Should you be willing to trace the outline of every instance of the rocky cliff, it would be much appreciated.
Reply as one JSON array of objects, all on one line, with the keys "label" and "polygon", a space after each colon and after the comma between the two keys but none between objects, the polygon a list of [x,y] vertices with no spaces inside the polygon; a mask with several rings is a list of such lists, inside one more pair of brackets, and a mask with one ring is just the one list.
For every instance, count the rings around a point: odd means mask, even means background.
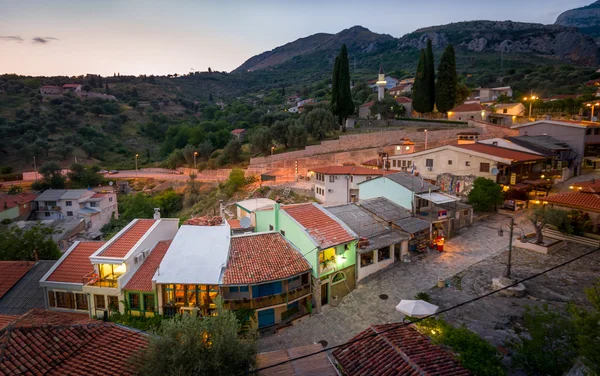
[{"label": "rocky cliff", "polygon": [[569,10],[559,15],[555,23],[558,25],[580,28],[584,28],[596,26],[600,26],[600,1],[597,1],[584,7]]}]

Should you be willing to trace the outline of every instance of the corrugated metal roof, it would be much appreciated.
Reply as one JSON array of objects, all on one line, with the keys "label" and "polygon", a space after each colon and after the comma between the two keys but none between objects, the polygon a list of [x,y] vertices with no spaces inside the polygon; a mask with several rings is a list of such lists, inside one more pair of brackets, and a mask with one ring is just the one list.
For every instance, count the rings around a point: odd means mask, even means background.
[{"label": "corrugated metal roof", "polygon": [[362,200],[360,202],[360,206],[365,209],[387,222],[392,222],[404,218],[411,217],[411,213],[406,209],[398,205],[386,198],[383,197],[373,198],[374,199]]},{"label": "corrugated metal roof", "polygon": [[35,200],[36,201],[57,201],[60,199],[62,195],[66,193],[67,190],[53,189],[48,189],[39,195]]},{"label": "corrugated metal roof", "polygon": [[411,234],[431,228],[430,227],[430,222],[414,217],[409,217],[394,221],[393,223],[404,231]]},{"label": "corrugated metal roof", "polygon": [[515,162],[519,162],[541,160],[545,160],[547,157],[534,154],[527,153],[509,149],[480,143],[470,144],[457,145],[457,147],[482,153],[502,158],[510,159]]},{"label": "corrugated metal roof", "polygon": [[0,314],[5,315],[21,315],[26,313],[35,308],[45,309],[45,294],[44,289],[40,286],[39,281],[51,268],[55,264],[55,260],[41,260],[36,263],[0,300]]},{"label": "corrugated metal roof", "polygon": [[[386,174],[385,178],[389,179],[409,190],[418,193],[428,192],[429,190],[434,191],[439,190],[439,187],[424,181],[422,177],[418,177],[408,173],[401,172],[393,174],[387,175]],[[367,182],[362,182],[358,184],[365,184]]]}]

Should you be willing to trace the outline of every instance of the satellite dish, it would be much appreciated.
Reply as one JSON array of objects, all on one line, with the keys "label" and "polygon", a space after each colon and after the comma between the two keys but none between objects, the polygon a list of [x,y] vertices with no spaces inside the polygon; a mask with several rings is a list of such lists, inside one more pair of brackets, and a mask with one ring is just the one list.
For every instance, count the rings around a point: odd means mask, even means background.
[{"label": "satellite dish", "polygon": [[250,217],[244,217],[240,219],[240,226],[245,229],[249,228],[251,225],[251,221]]},{"label": "satellite dish", "polygon": [[491,169],[491,174],[495,176],[498,175],[499,171],[497,167],[496,169],[495,167]]},{"label": "satellite dish", "polygon": [[109,186],[112,186],[114,184],[111,180],[109,183]]}]

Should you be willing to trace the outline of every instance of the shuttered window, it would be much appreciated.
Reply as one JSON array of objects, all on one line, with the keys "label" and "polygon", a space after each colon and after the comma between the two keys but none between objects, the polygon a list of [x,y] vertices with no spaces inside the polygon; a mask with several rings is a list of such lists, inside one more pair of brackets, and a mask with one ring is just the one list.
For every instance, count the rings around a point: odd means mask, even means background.
[{"label": "shuttered window", "polygon": [[87,298],[85,294],[75,294],[76,301],[76,305],[77,309],[82,310],[88,310],[88,302]]},{"label": "shuttered window", "polygon": [[105,299],[104,295],[94,295],[94,297],[95,305],[96,309],[106,309],[106,306]]},{"label": "shuttered window", "polygon": [[72,293],[62,292],[56,292],[56,307],[61,308],[71,309],[75,309],[75,305],[74,298]]},{"label": "shuttered window", "polygon": [[56,303],[55,298],[54,291],[48,291],[48,301],[49,307],[56,307]]}]

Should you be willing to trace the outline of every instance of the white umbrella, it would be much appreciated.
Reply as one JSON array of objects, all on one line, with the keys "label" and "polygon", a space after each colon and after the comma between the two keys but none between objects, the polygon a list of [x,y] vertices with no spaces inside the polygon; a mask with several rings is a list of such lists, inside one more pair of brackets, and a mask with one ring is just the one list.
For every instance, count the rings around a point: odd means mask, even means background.
[{"label": "white umbrella", "polygon": [[396,306],[396,310],[408,316],[419,318],[427,316],[437,312],[439,307],[437,306],[422,300],[401,300],[401,302]]}]

